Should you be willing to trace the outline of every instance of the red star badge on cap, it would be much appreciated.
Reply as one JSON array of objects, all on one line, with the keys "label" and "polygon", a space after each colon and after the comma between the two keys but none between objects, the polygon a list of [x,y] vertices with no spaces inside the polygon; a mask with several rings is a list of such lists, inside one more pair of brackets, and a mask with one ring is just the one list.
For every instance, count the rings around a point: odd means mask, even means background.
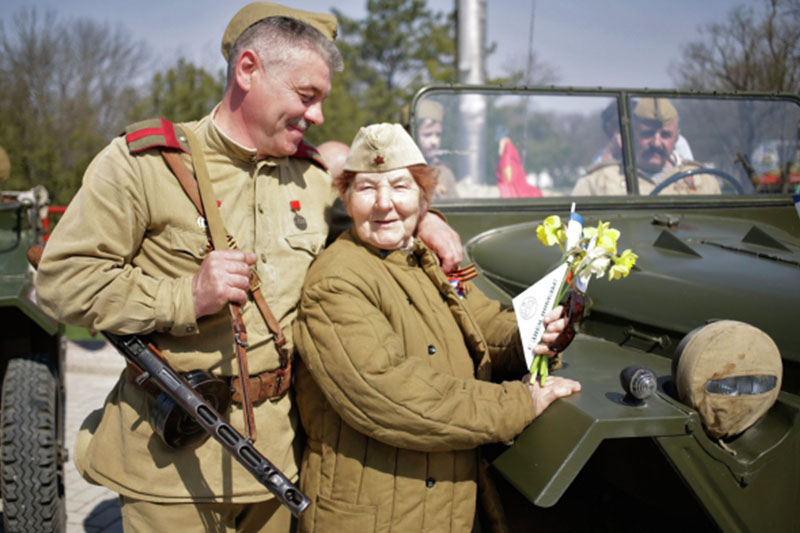
[{"label": "red star badge on cap", "polygon": [[375,165],[380,165],[384,163],[384,160],[383,156],[379,155],[375,157],[374,162]]}]

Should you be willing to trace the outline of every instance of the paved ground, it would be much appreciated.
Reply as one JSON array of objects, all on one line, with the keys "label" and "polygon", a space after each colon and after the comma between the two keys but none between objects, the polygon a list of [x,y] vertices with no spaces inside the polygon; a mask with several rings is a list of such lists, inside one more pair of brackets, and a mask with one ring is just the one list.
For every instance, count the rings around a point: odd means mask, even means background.
[{"label": "paved ground", "polygon": [[67,353],[66,394],[67,398],[66,421],[66,439],[70,457],[65,469],[66,487],[67,533],[122,533],[119,503],[116,493],[102,487],[90,484],[79,475],[74,465],[74,440],[81,423],[90,412],[101,407],[107,394],[111,389],[124,365],[124,359],[110,346],[98,346],[99,342],[86,345],[68,344]]}]

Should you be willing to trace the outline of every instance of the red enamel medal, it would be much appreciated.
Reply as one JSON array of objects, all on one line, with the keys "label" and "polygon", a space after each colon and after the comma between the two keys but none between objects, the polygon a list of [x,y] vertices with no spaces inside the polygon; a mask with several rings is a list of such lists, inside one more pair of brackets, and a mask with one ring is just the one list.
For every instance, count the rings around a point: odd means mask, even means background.
[{"label": "red enamel medal", "polygon": [[305,218],[299,213],[300,209],[300,200],[290,200],[290,207],[291,211],[295,213],[294,219],[294,223],[297,228],[304,231],[307,227],[307,222]]}]

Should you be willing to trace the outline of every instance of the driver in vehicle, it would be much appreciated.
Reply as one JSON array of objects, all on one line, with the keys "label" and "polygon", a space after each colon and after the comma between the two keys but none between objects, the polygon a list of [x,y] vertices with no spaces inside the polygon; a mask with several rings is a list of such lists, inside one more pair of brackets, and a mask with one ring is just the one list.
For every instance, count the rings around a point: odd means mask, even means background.
[{"label": "driver in vehicle", "polygon": [[[680,172],[703,168],[701,164],[683,157],[676,146],[680,134],[678,112],[672,103],[666,98],[643,97],[639,100],[634,109],[632,127],[635,161],[637,166],[639,193],[645,195],[651,193],[659,183]],[[610,159],[596,164],[589,168],[587,175],[579,179],[572,191],[572,195],[627,195],[627,188],[622,162],[616,159]],[[720,194],[721,190],[716,178],[707,174],[696,174],[677,181],[665,187],[659,194]]]}]

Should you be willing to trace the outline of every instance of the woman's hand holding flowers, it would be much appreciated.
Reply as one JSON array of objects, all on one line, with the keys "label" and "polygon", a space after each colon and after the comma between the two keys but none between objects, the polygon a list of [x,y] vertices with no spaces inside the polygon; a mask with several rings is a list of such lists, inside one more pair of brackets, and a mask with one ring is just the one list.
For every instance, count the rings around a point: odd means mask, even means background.
[{"label": "woman's hand holding flowers", "polygon": [[[559,306],[546,315],[545,322],[547,329],[539,345],[534,348],[534,358],[530,368],[531,384],[538,376],[541,385],[545,386],[549,368],[549,359],[557,353],[564,350],[575,335],[575,324],[580,321],[584,310],[583,294],[593,274],[597,278],[603,277],[607,272],[609,280],[617,280],[628,276],[638,256],[628,248],[617,256],[617,247],[620,231],[610,227],[610,223],[599,221],[597,227],[583,228],[580,237],[567,247],[568,229],[557,214],[548,217],[536,229],[538,239],[547,246],[558,245],[563,252],[561,262],[570,265],[554,302],[561,303],[566,296],[565,307]],[[558,315],[554,319],[551,314],[557,311]],[[547,347],[542,347],[542,343],[547,343]],[[566,316],[559,319],[562,313]]]}]

